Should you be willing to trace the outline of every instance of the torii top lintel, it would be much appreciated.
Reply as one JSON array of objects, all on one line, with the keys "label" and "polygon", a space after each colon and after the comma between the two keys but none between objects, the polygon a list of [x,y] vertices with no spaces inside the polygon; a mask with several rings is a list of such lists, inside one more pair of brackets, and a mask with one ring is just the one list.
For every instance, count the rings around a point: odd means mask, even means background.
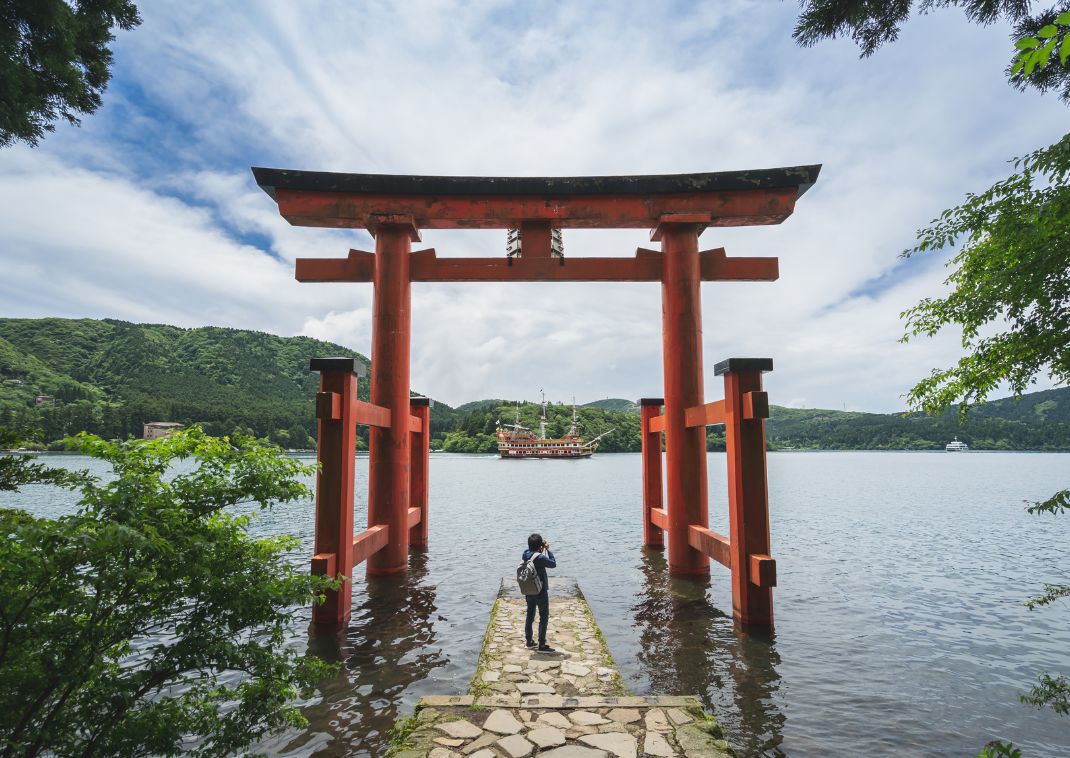
[{"label": "torii top lintel", "polygon": [[662,175],[566,177],[458,177],[335,173],[252,168],[257,184],[278,203],[281,215],[294,225],[320,227],[373,228],[385,217],[410,217],[421,229],[476,228],[514,228],[522,222],[547,222],[555,228],[655,228],[665,216],[680,214],[702,219],[706,226],[776,225],[792,214],[796,200],[816,181],[821,166],[817,165],[743,171]]}]

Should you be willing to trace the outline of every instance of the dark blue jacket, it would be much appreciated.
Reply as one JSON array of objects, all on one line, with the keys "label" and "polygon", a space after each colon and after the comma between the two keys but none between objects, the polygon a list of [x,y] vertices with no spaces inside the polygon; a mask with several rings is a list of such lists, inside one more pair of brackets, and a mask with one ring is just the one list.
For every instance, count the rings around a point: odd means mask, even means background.
[{"label": "dark blue jacket", "polygon": [[[548,587],[548,579],[546,571],[547,568],[556,568],[557,564],[552,552],[548,550],[544,553],[537,555],[534,561],[535,568],[538,575],[543,584],[544,592]],[[526,561],[538,551],[527,549],[523,552],[522,559]]]}]

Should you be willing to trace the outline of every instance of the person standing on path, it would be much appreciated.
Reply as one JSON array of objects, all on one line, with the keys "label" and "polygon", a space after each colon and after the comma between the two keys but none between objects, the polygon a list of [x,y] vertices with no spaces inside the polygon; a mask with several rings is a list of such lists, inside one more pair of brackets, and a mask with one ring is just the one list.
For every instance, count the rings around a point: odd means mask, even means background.
[{"label": "person standing on path", "polygon": [[533,636],[533,623],[537,608],[539,614],[538,643],[537,651],[542,652],[551,652],[555,651],[545,642],[549,618],[548,579],[546,571],[549,568],[556,568],[557,564],[548,542],[544,541],[540,534],[534,533],[528,537],[528,549],[524,551],[522,557],[525,562],[534,556],[535,569],[542,583],[542,591],[534,595],[526,595],[527,609],[525,628],[526,643],[528,648],[536,648],[536,643]]}]

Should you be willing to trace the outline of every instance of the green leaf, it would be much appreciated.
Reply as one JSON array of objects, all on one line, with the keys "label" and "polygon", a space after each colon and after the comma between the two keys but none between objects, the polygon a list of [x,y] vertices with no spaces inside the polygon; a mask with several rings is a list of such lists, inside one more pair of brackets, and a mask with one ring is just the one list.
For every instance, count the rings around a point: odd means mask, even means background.
[{"label": "green leaf", "polygon": [[1027,50],[1035,48],[1041,44],[1039,39],[1032,37],[1026,37],[1015,42],[1015,47],[1021,50]]},{"label": "green leaf", "polygon": [[1059,53],[1061,65],[1066,66],[1068,58],[1070,58],[1070,33],[1063,40]]},{"label": "green leaf", "polygon": [[1070,11],[1066,11],[1059,15],[1056,19],[1056,23],[1063,26],[1070,26]]},{"label": "green leaf", "polygon": [[1035,53],[1039,58],[1039,64],[1042,69],[1047,67],[1051,59],[1051,55],[1054,50],[1057,39],[1052,39]]},{"label": "green leaf", "polygon": [[1024,54],[1017,58],[1015,63],[1011,70],[1011,74],[1015,75],[1022,71],[1026,63]]},{"label": "green leaf", "polygon": [[1035,52],[1029,56],[1027,60],[1024,72],[1024,76],[1028,78],[1033,72],[1040,60]]},{"label": "green leaf", "polygon": [[1049,24],[1044,26],[1038,31],[1037,36],[1043,39],[1048,39],[1054,37],[1058,34],[1058,29],[1055,25]]}]

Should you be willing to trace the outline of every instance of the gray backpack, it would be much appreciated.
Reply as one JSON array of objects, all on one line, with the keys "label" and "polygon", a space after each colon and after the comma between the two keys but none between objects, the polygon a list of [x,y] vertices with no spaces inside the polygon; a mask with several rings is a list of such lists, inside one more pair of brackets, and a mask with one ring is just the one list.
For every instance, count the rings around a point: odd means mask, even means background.
[{"label": "gray backpack", "polygon": [[535,558],[541,554],[535,552],[529,559],[521,561],[516,573],[519,586],[521,593],[525,595],[536,595],[541,593],[543,588],[543,583],[536,570],[535,563]]}]

